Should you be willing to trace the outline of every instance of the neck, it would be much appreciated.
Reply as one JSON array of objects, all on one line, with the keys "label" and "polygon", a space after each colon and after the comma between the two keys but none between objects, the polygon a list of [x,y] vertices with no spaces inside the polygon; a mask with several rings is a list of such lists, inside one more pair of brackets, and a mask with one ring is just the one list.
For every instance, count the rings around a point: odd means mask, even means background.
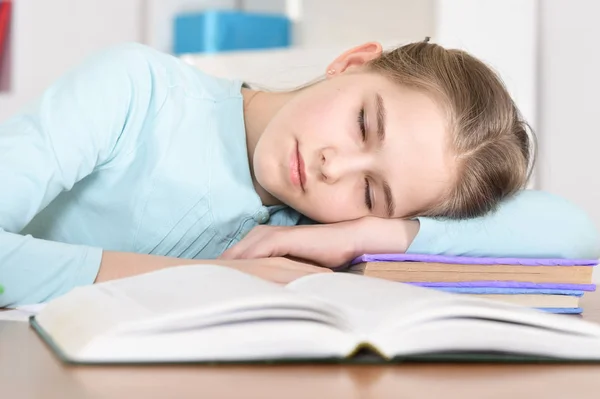
[{"label": "neck", "polygon": [[255,177],[253,163],[254,155],[257,144],[266,128],[271,120],[279,111],[292,97],[295,94],[291,92],[273,93],[242,88],[244,115],[244,119],[246,134],[247,152],[252,179],[255,190],[262,200],[263,205],[269,206],[283,204],[277,199],[260,186]]}]

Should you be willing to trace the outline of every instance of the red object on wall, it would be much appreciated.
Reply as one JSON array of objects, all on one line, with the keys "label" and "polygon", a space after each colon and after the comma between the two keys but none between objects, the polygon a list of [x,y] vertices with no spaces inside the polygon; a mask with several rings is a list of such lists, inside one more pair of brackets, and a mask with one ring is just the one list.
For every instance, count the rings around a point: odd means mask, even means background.
[{"label": "red object on wall", "polygon": [[9,44],[12,4],[11,0],[0,0],[0,92],[5,91],[10,89],[10,81],[11,83],[10,74],[10,46]]},{"label": "red object on wall", "polygon": [[10,21],[11,11],[12,2],[6,0],[0,2],[0,63],[4,56],[4,51],[6,47],[8,37]]}]

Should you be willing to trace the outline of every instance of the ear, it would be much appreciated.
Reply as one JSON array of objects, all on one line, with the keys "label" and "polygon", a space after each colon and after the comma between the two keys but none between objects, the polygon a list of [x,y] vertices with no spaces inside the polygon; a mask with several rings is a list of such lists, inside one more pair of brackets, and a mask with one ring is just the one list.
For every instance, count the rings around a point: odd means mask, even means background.
[{"label": "ear", "polygon": [[383,50],[381,44],[377,42],[369,42],[353,48],[345,52],[334,60],[327,68],[327,76],[331,77],[362,66],[368,62],[380,56]]}]

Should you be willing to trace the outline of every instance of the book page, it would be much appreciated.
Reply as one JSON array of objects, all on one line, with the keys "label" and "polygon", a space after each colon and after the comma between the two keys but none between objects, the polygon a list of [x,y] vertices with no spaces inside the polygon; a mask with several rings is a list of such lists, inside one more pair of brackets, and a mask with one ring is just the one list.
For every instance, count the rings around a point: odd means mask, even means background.
[{"label": "book page", "polygon": [[[443,318],[427,323],[416,324],[409,328],[393,331],[373,337],[379,349],[390,358],[437,353],[455,354],[460,353],[486,353],[490,356],[494,354],[509,354],[530,357],[550,357],[566,359],[575,359],[600,360],[600,335],[571,333],[550,328],[543,328],[519,323],[499,322],[491,319],[461,318]],[[563,315],[562,320],[583,323],[583,321]],[[561,316],[539,313],[543,316],[557,317]]]},{"label": "book page", "polygon": [[[564,316],[549,314],[521,306],[489,300],[442,292],[392,281],[345,273],[328,274],[306,276],[287,285],[288,289],[316,297],[328,303],[334,304],[342,308],[353,324],[353,328],[363,334],[362,338],[367,340],[389,356],[396,355],[403,351],[410,352],[419,347],[429,347],[427,342],[432,340],[441,342],[442,337],[446,336],[450,325],[455,326],[458,336],[462,328],[481,327],[481,334],[487,333],[487,325],[494,331],[508,329],[518,335],[523,331],[538,331],[534,334],[596,339],[600,338],[600,326]],[[503,335],[498,335],[494,350],[503,343]],[[409,332],[416,341],[410,344],[404,338]],[[457,349],[464,350],[466,343],[457,339]],[[413,333],[420,330],[427,331],[429,335]],[[482,349],[474,343],[473,349]],[[451,350],[452,346],[447,346],[445,350]],[[509,342],[504,342],[509,350]]]},{"label": "book page", "polygon": [[141,332],[147,333],[161,331],[207,327],[225,323],[249,321],[264,319],[309,320],[319,323],[344,326],[334,306],[325,306],[317,301],[289,291],[278,285],[227,267],[208,265],[189,265],[169,268],[150,273],[78,288],[51,302],[35,317],[41,326],[58,342],[67,342],[73,352],[82,348],[94,338],[105,333],[119,334]]},{"label": "book page", "polygon": [[353,329],[365,333],[369,333],[378,329],[385,323],[392,313],[397,317],[414,313],[420,308],[433,301],[444,302],[452,295],[441,292],[391,281],[347,273],[333,273],[331,274],[313,275],[301,278],[287,285],[287,289],[309,295],[336,306],[343,310],[347,318],[351,320]]},{"label": "book page", "polygon": [[273,318],[286,317],[309,318],[309,314],[313,314],[316,320],[336,324],[337,313],[333,306],[323,308],[319,303],[286,290],[282,286],[227,267],[209,265],[183,266],[165,269],[157,272],[111,282],[101,287],[114,295],[123,296],[155,314],[155,320],[142,323],[130,327],[128,331],[161,328],[177,329],[181,328],[200,327],[221,322],[249,320],[267,317]]},{"label": "book page", "polygon": [[127,334],[96,340],[73,358],[80,361],[103,362],[134,362],[227,361],[274,360],[340,358],[349,355],[357,345],[353,336],[330,326],[312,322],[308,320],[269,319],[247,322],[242,324],[234,323],[223,324],[211,328],[164,332],[159,334]]},{"label": "book page", "polygon": [[95,285],[99,289],[105,290],[111,294],[126,297],[156,314],[162,314],[182,311],[189,309],[207,308],[242,299],[271,296],[275,297],[288,296],[280,286],[227,267],[212,265],[192,265],[166,268],[158,271],[107,282]]}]

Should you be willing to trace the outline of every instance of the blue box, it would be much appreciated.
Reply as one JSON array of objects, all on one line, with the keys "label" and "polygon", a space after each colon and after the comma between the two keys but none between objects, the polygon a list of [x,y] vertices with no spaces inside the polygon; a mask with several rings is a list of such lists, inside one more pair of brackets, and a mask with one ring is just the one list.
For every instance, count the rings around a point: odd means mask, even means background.
[{"label": "blue box", "polygon": [[174,23],[174,43],[173,50],[175,54],[192,53],[212,53],[229,51],[289,47],[291,42],[291,21],[285,16],[274,14],[261,14],[231,10],[211,10],[199,13],[187,13],[176,16]]}]

